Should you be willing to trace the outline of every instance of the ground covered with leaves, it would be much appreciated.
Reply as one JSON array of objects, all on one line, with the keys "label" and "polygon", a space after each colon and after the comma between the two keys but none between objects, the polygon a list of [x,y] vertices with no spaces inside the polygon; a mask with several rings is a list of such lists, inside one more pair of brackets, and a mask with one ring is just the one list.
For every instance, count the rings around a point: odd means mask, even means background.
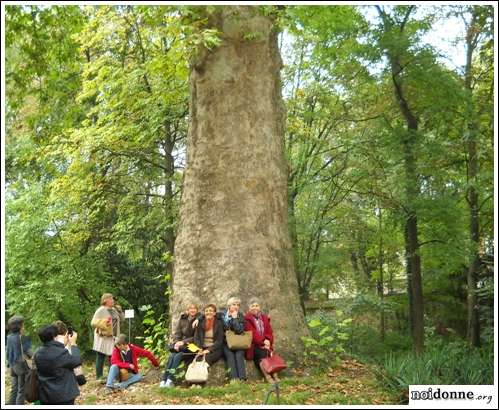
[{"label": "ground covered with leaves", "polygon": [[[194,388],[182,385],[171,389],[159,389],[160,372],[154,369],[146,370],[146,363],[141,366],[145,375],[144,379],[124,390],[119,390],[107,394],[105,386],[96,380],[92,362],[84,365],[88,383],[80,388],[80,395],[74,404],[87,405],[117,405],[121,404],[134,405],[218,405],[233,404],[262,405],[268,396],[267,404],[272,405],[278,404],[275,392],[268,394],[270,386],[264,382],[231,383],[218,387]],[[279,404],[313,405],[356,404],[362,405],[377,404],[397,404],[400,400],[381,386],[370,367],[355,360],[343,360],[339,365],[321,374],[311,375],[302,370],[294,370],[282,378],[279,384]],[[7,377],[7,392],[10,391],[10,377]]]},{"label": "ground covered with leaves", "polygon": [[[91,368],[87,367],[87,373],[88,383],[81,388],[81,393],[75,403],[80,404],[115,404],[186,405],[243,404],[256,405],[263,404],[269,390],[269,385],[264,382],[255,382],[228,384],[218,387],[191,388],[186,386],[181,386],[170,389],[159,389],[159,382],[160,373],[152,369],[147,372],[144,380],[124,390],[117,391],[111,394],[106,394],[105,387],[97,382]],[[384,390],[375,377],[371,369],[367,366],[354,360],[345,360],[338,366],[320,375],[311,375],[299,370],[291,372],[289,376],[283,377],[279,384],[280,388],[279,404],[304,404],[308,405],[331,404],[397,404],[397,398]],[[277,395],[273,391],[269,396],[268,404],[277,404]]]}]

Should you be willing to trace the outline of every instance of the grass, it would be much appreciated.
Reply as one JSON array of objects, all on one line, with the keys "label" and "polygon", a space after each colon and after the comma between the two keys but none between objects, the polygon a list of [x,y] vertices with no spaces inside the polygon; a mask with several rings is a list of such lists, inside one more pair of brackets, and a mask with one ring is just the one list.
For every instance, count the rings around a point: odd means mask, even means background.
[{"label": "grass", "polygon": [[[140,382],[123,391],[119,391],[112,394],[106,394],[105,387],[95,379],[94,364],[89,362],[84,364],[84,369],[88,382],[80,388],[80,395],[76,400],[76,404],[93,405],[121,405],[125,404],[170,405],[221,405],[225,404],[262,405],[270,387],[266,382],[253,382],[230,384],[214,387],[192,388],[181,386],[170,389],[160,389],[158,385],[160,372],[155,373],[152,371]],[[354,360],[345,360],[339,366],[329,369],[321,374],[307,374],[302,371],[295,371],[292,376],[280,379],[280,404],[286,405],[351,404],[394,404],[398,401],[396,395],[385,390],[377,381],[371,367]],[[277,404],[275,393],[271,393],[267,405]],[[7,376],[7,392],[10,387],[10,378]]]}]

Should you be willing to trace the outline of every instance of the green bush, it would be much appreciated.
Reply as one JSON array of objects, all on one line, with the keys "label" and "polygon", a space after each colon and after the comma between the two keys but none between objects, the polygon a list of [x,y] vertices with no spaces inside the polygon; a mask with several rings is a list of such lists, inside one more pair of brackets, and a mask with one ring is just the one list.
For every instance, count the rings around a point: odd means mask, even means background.
[{"label": "green bush", "polygon": [[330,366],[335,363],[340,363],[341,354],[345,352],[344,344],[349,340],[349,335],[347,331],[348,327],[352,320],[351,318],[345,318],[342,311],[337,310],[333,315],[328,315],[322,312],[316,313],[307,320],[310,330],[310,337],[302,337],[305,347],[304,364],[319,371]]},{"label": "green bush", "polygon": [[406,391],[409,385],[420,384],[458,384],[462,385],[473,384],[493,384],[493,351],[489,349],[470,349],[465,341],[447,341],[441,338],[430,338],[422,355],[418,356],[412,352],[401,354],[388,354],[383,363],[377,370],[378,376],[388,389],[399,392]]},{"label": "green bush", "polygon": [[388,330],[386,331],[384,340],[381,340],[379,330],[367,325],[362,325],[354,324],[350,329],[351,338],[347,346],[347,352],[357,357],[365,362],[373,362],[378,363],[382,362],[388,353],[399,352],[405,352],[411,349],[411,340],[410,335]]},{"label": "green bush", "polygon": [[144,348],[151,351],[160,363],[164,363],[168,354],[168,349],[164,346],[168,338],[168,326],[166,313],[164,313],[157,318],[157,315],[150,305],[146,305],[138,309],[146,312],[142,323],[144,326],[144,337],[136,337],[136,339],[142,339],[143,341]]}]

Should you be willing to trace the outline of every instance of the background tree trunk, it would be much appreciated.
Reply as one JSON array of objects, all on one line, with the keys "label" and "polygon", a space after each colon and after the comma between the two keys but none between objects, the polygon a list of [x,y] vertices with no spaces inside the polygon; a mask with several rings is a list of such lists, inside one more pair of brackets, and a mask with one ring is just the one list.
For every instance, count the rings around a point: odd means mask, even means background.
[{"label": "background tree trunk", "polygon": [[219,309],[224,307],[229,296],[239,296],[242,301],[242,309],[246,312],[249,299],[254,296],[261,298],[263,310],[271,315],[276,349],[289,359],[300,358],[303,349],[300,337],[306,334],[306,327],[299,300],[288,221],[287,184],[287,167],[284,154],[284,112],[281,94],[280,68],[282,64],[278,50],[277,34],[273,29],[273,18],[260,15],[257,7],[228,7],[209,16],[208,25],[221,31],[222,44],[212,50],[201,49],[190,75],[191,98],[186,168],[180,214],[180,225],[175,248],[175,263],[171,302],[172,328],[176,325],[179,316],[189,302],[215,303]]},{"label": "background tree trunk", "polygon": [[[401,142],[404,154],[405,188],[405,201],[404,205],[406,219],[405,223],[406,261],[410,321],[414,352],[420,354],[424,348],[424,311],[421,260],[419,252],[418,225],[416,206],[420,193],[415,148],[418,137],[419,120],[411,108],[404,87],[404,80],[402,74],[404,67],[401,62],[401,51],[389,46],[385,52],[390,64],[395,97],[401,113],[406,123],[407,129],[403,136]],[[376,6],[383,22],[383,31],[388,34],[400,36],[401,42],[404,38],[404,29],[411,13],[416,9],[412,6],[407,7],[402,22],[396,21],[383,11],[380,7]]]},{"label": "background tree trunk", "polygon": [[478,43],[477,39],[481,32],[477,28],[477,21],[476,9],[472,9],[472,17],[467,26],[466,41],[465,89],[468,94],[468,114],[466,138],[466,144],[468,161],[467,174],[468,187],[467,194],[467,199],[470,214],[469,229],[471,244],[469,265],[467,273],[467,334],[468,340],[471,346],[476,347],[480,347],[480,332],[479,309],[477,294],[477,281],[480,265],[480,256],[479,252],[480,240],[479,210],[478,179],[478,172],[479,166],[477,152],[478,151],[476,134],[478,128],[474,110],[473,101],[472,70],[473,72],[473,55]]}]

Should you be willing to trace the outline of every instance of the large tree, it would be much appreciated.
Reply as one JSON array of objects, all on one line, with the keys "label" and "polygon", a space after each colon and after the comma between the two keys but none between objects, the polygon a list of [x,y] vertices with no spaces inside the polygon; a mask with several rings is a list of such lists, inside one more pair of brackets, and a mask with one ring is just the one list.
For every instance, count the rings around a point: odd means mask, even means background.
[{"label": "large tree", "polygon": [[287,191],[287,168],[284,153],[284,113],[281,92],[280,69],[282,64],[278,48],[274,17],[257,7],[202,8],[206,24],[205,30],[217,30],[221,43],[212,50],[201,45],[190,69],[190,120],[187,145],[187,162],[180,213],[180,226],[176,243],[171,309],[173,328],[179,315],[191,300],[204,304],[211,302],[222,308],[230,296],[240,296],[243,310],[252,296],[260,297],[263,309],[269,313],[274,325],[276,346],[287,358],[298,357],[302,350],[301,336],[305,334],[306,328],[300,305],[288,224]]}]

